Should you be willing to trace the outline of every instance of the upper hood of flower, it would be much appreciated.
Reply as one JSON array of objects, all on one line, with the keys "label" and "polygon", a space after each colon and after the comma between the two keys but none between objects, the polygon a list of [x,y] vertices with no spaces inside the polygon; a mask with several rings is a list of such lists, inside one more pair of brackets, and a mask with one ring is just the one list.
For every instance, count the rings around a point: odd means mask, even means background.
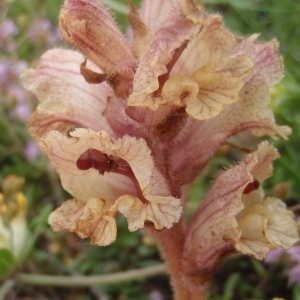
[{"label": "upper hood of flower", "polygon": [[128,68],[136,61],[130,49],[129,43],[118,28],[110,13],[106,10],[100,1],[88,0],[68,0],[65,1],[60,14],[60,23],[61,31],[66,41],[74,45],[99,66],[103,70],[108,71],[121,65]]}]

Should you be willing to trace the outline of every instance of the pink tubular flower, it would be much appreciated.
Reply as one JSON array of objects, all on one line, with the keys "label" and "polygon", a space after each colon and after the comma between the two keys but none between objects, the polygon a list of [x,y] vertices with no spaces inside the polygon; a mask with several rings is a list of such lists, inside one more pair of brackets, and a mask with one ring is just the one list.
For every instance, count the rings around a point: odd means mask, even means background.
[{"label": "pink tubular flower", "polygon": [[[275,40],[262,44],[256,43],[256,35],[243,39],[237,38],[224,27],[220,16],[207,14],[200,10],[190,0],[144,0],[140,14],[131,3],[129,17],[133,39],[125,38],[104,6],[97,0],[66,0],[60,13],[60,27],[64,39],[84,54],[69,50],[53,49],[44,54],[37,69],[24,72],[23,79],[25,87],[36,94],[40,102],[30,122],[30,131],[60,175],[63,187],[74,197],[51,214],[49,222],[53,229],[75,232],[81,237],[90,237],[93,244],[107,245],[114,241],[116,234],[115,215],[120,213],[127,217],[129,231],[144,227],[145,222],[152,223],[155,229],[170,228],[179,221],[186,203],[182,194],[182,187],[195,179],[219,147],[230,137],[241,131],[249,129],[256,136],[286,137],[290,130],[286,127],[276,125],[272,112],[269,107],[269,87],[277,83],[283,76],[282,60],[278,52],[278,44]],[[261,183],[269,174],[269,164],[278,154],[264,143],[259,150],[234,169],[235,175],[228,172],[221,175],[188,228],[184,252],[188,259],[187,264],[198,270],[200,260],[207,258],[207,265],[214,265],[225,253],[237,250],[261,258],[271,249],[278,247],[289,247],[298,237],[295,232],[290,240],[274,235],[272,222],[277,226],[276,212],[293,225],[292,217],[276,199],[263,199],[261,187],[253,195],[251,183],[255,186],[255,178]],[[201,236],[200,225],[205,228],[215,223],[221,231],[213,238],[206,235],[207,244],[200,245]],[[258,218],[262,229],[254,237],[247,231],[253,219]],[[202,256],[191,246],[214,249],[215,257]],[[260,219],[257,210],[273,217],[271,223],[263,215]],[[250,195],[244,195],[245,188],[249,190]],[[226,191],[233,184],[234,190]],[[211,218],[203,216],[207,211]],[[218,210],[224,204],[224,211]],[[216,209],[220,214],[213,214]],[[210,235],[214,235],[210,227]]]}]

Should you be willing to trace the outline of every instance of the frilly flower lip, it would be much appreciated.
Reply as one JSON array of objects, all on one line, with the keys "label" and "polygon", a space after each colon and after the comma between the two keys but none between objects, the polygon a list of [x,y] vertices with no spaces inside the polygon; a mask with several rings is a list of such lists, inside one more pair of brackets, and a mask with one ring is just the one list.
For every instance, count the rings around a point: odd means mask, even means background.
[{"label": "frilly flower lip", "polygon": [[184,248],[184,257],[186,261],[186,270],[191,273],[206,273],[210,274],[224,257],[237,251],[253,256],[259,259],[263,259],[269,251],[279,248],[288,249],[299,240],[299,230],[293,214],[281,200],[271,197],[265,197],[261,185],[264,180],[271,176],[272,172],[271,162],[279,156],[275,148],[266,142],[259,144],[258,150],[250,154],[238,165],[221,173],[204,199],[198,210],[192,218],[188,226]]},{"label": "frilly flower lip", "polygon": [[[164,105],[171,105],[186,108],[187,114],[198,120],[205,120],[217,116],[224,106],[236,102],[239,98],[239,93],[244,85],[246,79],[252,75],[253,62],[251,58],[244,54],[234,54],[230,53],[238,44],[234,35],[224,28],[220,17],[215,15],[208,16],[199,12],[199,16],[191,21],[182,13],[181,18],[186,20],[186,26],[190,31],[182,38],[183,30],[178,30],[178,36],[168,37],[170,30],[167,26],[163,26],[158,33],[161,37],[149,42],[149,48],[142,54],[133,82],[133,91],[128,100],[128,105],[135,106],[145,106],[155,110]],[[171,62],[171,51],[180,51],[175,49],[180,49],[181,52],[176,60],[168,70],[168,66]],[[170,48],[164,48],[165,40],[172,40],[174,44]],[[163,69],[163,61],[167,61],[165,69]],[[185,47],[184,41],[190,41]],[[183,51],[179,48],[178,44],[183,47]],[[154,61],[152,55],[155,50]],[[194,30],[198,27],[198,32]]]},{"label": "frilly flower lip", "polygon": [[66,202],[49,216],[49,223],[55,231],[68,231],[77,233],[81,237],[91,237],[91,243],[103,246],[108,245],[116,239],[116,225],[114,217],[119,211],[127,218],[129,231],[133,231],[143,227],[146,221],[151,221],[156,229],[170,228],[174,222],[178,221],[181,214],[180,200],[170,196],[169,186],[164,178],[155,167],[150,151],[144,140],[128,136],[113,141],[106,131],[97,132],[87,129],[78,129],[70,133],[71,137],[67,137],[56,131],[50,131],[40,142],[40,146],[48,156],[53,166],[60,175],[63,187],[75,198]]}]

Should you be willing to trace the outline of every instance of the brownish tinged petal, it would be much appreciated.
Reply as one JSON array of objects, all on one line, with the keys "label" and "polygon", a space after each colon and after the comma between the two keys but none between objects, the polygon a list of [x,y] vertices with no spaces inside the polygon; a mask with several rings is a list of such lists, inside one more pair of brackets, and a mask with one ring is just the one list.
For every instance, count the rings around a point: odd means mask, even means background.
[{"label": "brownish tinged petal", "polygon": [[195,82],[198,86],[198,93],[196,97],[191,97],[183,99],[183,104],[185,104],[187,113],[196,119],[201,120],[209,119],[218,115],[225,105],[238,101],[240,91],[243,87],[246,79],[252,75],[253,63],[251,58],[246,55],[232,55],[231,52],[237,44],[237,40],[235,36],[223,26],[222,19],[211,16],[204,25],[202,31],[191,40],[174,66],[170,74],[176,76],[176,74],[182,75]]},{"label": "brownish tinged petal", "polygon": [[228,255],[235,252],[235,245],[239,239],[240,233],[235,216],[242,210],[243,206],[241,199],[242,190],[245,185],[252,180],[250,175],[245,168],[245,164],[241,164],[219,175],[217,179],[203,200],[200,206],[193,216],[188,225],[184,246],[184,252],[183,256],[187,273],[192,274],[194,273],[211,274],[222,259]]},{"label": "brownish tinged petal", "polygon": [[75,199],[69,200],[64,203],[50,215],[48,221],[54,231],[61,231],[74,232],[81,238],[91,237],[91,244],[95,244],[101,246],[106,246],[110,244],[115,240],[117,231],[115,219],[112,217],[116,212],[115,208],[105,209],[105,201],[98,198],[92,198],[86,203],[84,203]]},{"label": "brownish tinged petal", "polygon": [[258,203],[257,199],[247,199],[243,202],[249,202],[252,200],[253,205],[248,204],[242,212],[236,217],[241,231],[241,236],[238,243],[235,245],[237,250],[245,254],[253,256],[258,259],[264,259],[270,250],[274,250],[280,248],[289,249],[294,244],[299,241],[299,231],[293,212],[287,209],[286,205],[279,199],[268,197]]},{"label": "brownish tinged petal", "polygon": [[109,209],[105,209],[105,201],[98,198],[91,198],[87,203],[84,208],[83,213],[77,221],[77,226],[79,231],[91,238],[91,244],[95,244],[101,246],[105,246],[111,244],[116,238],[117,231],[116,222],[114,218],[114,214],[116,213],[116,209],[113,206]]},{"label": "brownish tinged petal", "polygon": [[[174,56],[177,60],[177,52],[181,53],[186,45],[196,34],[200,32],[208,16],[199,12],[190,1],[174,1],[171,6],[168,12],[161,21],[159,27],[153,32],[148,44],[140,58],[140,62],[133,81],[133,91],[128,100],[128,106],[146,106],[155,111],[160,105],[159,100],[151,96],[152,93],[158,90],[160,86],[159,77],[160,76],[169,72],[168,65],[170,62],[172,66]],[[217,15],[213,17],[219,18]]]},{"label": "brownish tinged petal", "polygon": [[144,22],[148,28],[154,30],[160,25],[162,21],[170,11],[177,1],[177,0],[162,1],[160,0],[145,0],[142,2],[141,13],[141,17]]},{"label": "brownish tinged petal", "polygon": [[141,18],[137,10],[131,1],[129,1],[130,12],[129,13],[128,18],[131,25],[132,30],[134,37],[132,44],[132,49],[135,55],[139,58],[142,53],[147,45],[147,39],[149,34],[149,30]]},{"label": "brownish tinged petal", "polygon": [[34,93],[37,97],[40,103],[30,121],[29,129],[31,134],[38,139],[53,129],[57,130],[66,135],[71,128],[76,127],[82,127],[91,128],[95,130],[109,130],[109,126],[102,114],[105,109],[107,98],[112,95],[112,89],[105,83],[96,86],[88,84],[80,73],[80,64],[83,60],[82,55],[74,51],[59,49],[52,49],[45,53],[42,57],[37,70],[28,70],[23,73],[22,78],[23,84],[25,88]]},{"label": "brownish tinged petal", "polygon": [[196,121],[188,128],[186,138],[181,137],[174,145],[173,149],[177,149],[171,154],[171,167],[173,172],[185,183],[191,182],[199,173],[210,159],[218,148],[230,137],[244,130],[250,130],[254,134],[258,136],[263,136],[267,135],[273,137],[280,136],[284,138],[290,133],[290,129],[286,126],[278,126],[275,122],[274,116],[272,111],[269,107],[269,102],[270,98],[269,89],[264,79],[260,76],[256,76],[246,83],[239,95],[240,99],[239,101],[225,107],[217,117],[203,121]]},{"label": "brownish tinged petal", "polygon": [[[145,221],[151,221],[156,229],[170,228],[173,224],[179,220],[182,210],[180,200],[170,196],[169,184],[162,175],[156,170],[148,147],[144,140],[126,136],[113,142],[106,132],[96,132],[84,129],[78,129],[70,133],[71,137],[66,137],[55,131],[50,132],[40,143],[42,149],[48,156],[51,162],[60,175],[63,187],[77,199],[68,202],[52,213],[49,222],[55,231],[74,231],[81,237],[91,237],[91,243],[103,246],[111,243],[116,237],[116,228],[114,216],[119,210],[127,219],[129,231],[133,231],[144,226]],[[88,148],[94,150],[93,159],[97,159],[96,155],[102,153],[101,157],[117,157],[124,160],[131,169],[127,176],[118,175],[118,167],[121,171],[122,166],[116,165],[115,170],[108,170],[100,174],[94,167],[93,161],[87,161],[78,168],[78,157],[84,156]],[[87,159],[92,159],[88,155]]]},{"label": "brownish tinged petal", "polygon": [[253,76],[262,76],[266,82],[270,87],[280,82],[284,74],[284,70],[283,61],[279,51],[279,46],[278,41],[274,39],[268,42],[262,43],[258,43],[256,42],[258,35],[256,34],[242,40],[239,44],[233,51],[234,54],[245,54],[252,58],[254,62]]},{"label": "brownish tinged petal", "polygon": [[82,238],[86,238],[87,236],[82,233],[78,230],[76,222],[79,217],[83,214],[85,203],[83,203],[75,199],[73,199],[65,202],[57,209],[52,213],[50,215],[48,221],[50,225],[54,231],[60,231],[75,232],[78,236]]},{"label": "brownish tinged petal", "polygon": [[95,149],[103,152],[109,155],[114,154],[111,149],[112,144],[110,136],[105,132],[95,132],[85,129],[78,129],[70,133],[74,137],[68,137],[63,135],[56,131],[51,131],[40,141],[39,145],[49,158],[52,165],[59,174],[64,189],[70,193],[74,198],[79,200],[83,203],[87,203],[91,198],[99,198],[114,202],[116,198],[123,194],[131,193],[135,193],[135,186],[129,178],[120,174],[107,172],[103,175],[99,174],[98,170],[91,168],[85,171],[78,169],[77,162],[79,157],[89,149]]},{"label": "brownish tinged petal", "polygon": [[96,0],[66,0],[60,14],[60,26],[63,36],[67,42],[73,45],[83,53],[104,71],[103,77],[105,76],[107,82],[113,89],[117,97],[126,97],[131,89],[133,74],[136,62],[133,54],[128,43],[118,28],[111,16],[100,1]]},{"label": "brownish tinged petal", "polygon": [[74,46],[84,53],[89,58],[107,73],[116,68],[131,68],[133,65],[135,60],[127,41],[125,39],[109,13],[100,1],[96,0],[66,0],[60,14],[60,26],[62,34],[66,41]]},{"label": "brownish tinged petal", "polygon": [[[205,197],[188,225],[184,247],[185,266],[188,273],[201,273],[210,275],[224,257],[239,250],[248,255],[261,259],[271,250],[279,247],[288,248],[300,239],[296,221],[292,213],[288,211],[283,201],[265,198],[262,188],[258,185],[253,186],[252,191],[248,190],[249,185],[258,179],[263,180],[271,175],[272,167],[270,163],[279,156],[275,148],[266,142],[259,144],[258,150],[250,154],[238,165],[221,173]],[[290,230],[286,230],[289,226]]]}]

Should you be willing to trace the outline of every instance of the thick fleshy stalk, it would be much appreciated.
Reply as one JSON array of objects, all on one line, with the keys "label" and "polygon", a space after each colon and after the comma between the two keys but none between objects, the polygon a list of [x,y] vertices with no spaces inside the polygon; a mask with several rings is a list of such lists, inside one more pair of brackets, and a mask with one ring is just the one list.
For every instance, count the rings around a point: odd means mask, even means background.
[{"label": "thick fleshy stalk", "polygon": [[210,282],[209,279],[204,277],[200,274],[193,276],[186,274],[184,269],[182,256],[184,235],[183,232],[183,228],[182,224],[175,224],[172,228],[159,231],[155,230],[153,226],[146,227],[146,231],[154,237],[157,242],[161,255],[167,267],[174,296],[174,300],[206,300],[206,289]]},{"label": "thick fleshy stalk", "polygon": [[[157,243],[162,257],[166,264],[170,278],[170,282],[173,290],[174,300],[202,300],[206,299],[206,288],[210,282],[210,278],[203,277],[202,274],[190,275],[185,272],[184,262],[182,257],[185,234],[183,216],[179,222],[173,225],[173,227],[167,230],[165,229],[158,231],[151,225],[145,227],[146,232],[152,236],[153,236]],[[182,189],[182,198],[187,198],[187,189]]]}]

